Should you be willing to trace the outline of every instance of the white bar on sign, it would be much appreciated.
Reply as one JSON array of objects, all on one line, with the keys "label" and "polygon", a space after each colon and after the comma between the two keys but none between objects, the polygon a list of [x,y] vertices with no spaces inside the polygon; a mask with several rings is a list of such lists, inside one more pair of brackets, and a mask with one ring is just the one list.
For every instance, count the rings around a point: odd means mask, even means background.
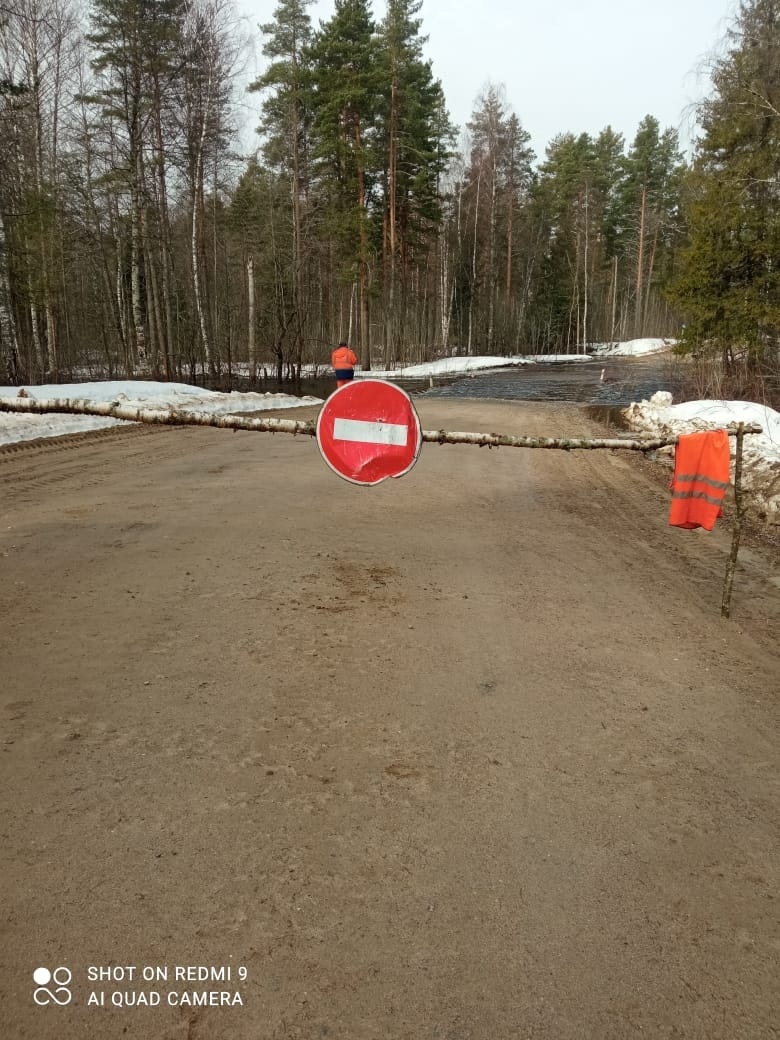
[{"label": "white bar on sign", "polygon": [[401,446],[406,446],[408,437],[408,425],[380,422],[375,422],[338,418],[334,421],[334,440],[339,440]]}]

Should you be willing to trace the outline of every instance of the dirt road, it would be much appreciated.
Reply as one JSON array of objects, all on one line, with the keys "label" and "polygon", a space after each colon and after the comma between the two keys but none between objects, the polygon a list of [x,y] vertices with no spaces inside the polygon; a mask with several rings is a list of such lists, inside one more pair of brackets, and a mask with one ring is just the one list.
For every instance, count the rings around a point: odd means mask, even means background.
[{"label": "dirt road", "polygon": [[[780,941],[778,918],[778,577],[755,552],[743,555],[728,623],[718,616],[729,530],[708,534],[669,529],[667,493],[625,455],[425,445],[417,466],[404,479],[367,490],[342,482],[323,464],[312,439],[199,429],[134,429],[0,454],[0,637],[3,922],[0,993],[3,1038],[187,1040],[614,1040],[633,1038],[761,1039],[778,1036]],[[562,435],[599,432],[575,406],[418,401],[422,427]],[[67,968],[49,982],[34,969]]]}]

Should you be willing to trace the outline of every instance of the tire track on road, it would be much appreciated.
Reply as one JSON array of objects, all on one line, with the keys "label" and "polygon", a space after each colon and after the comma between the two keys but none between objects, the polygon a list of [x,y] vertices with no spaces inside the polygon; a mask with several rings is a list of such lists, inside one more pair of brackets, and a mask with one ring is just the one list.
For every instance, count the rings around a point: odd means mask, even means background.
[{"label": "tire track on road", "polygon": [[126,428],[113,428],[30,442],[20,442],[0,448],[0,480],[4,504],[28,501],[35,497],[35,493],[66,482],[74,482],[80,488],[94,487],[102,482],[109,473],[120,465],[150,458],[157,460],[188,454],[192,449],[186,438],[177,437],[175,428],[134,426]]}]

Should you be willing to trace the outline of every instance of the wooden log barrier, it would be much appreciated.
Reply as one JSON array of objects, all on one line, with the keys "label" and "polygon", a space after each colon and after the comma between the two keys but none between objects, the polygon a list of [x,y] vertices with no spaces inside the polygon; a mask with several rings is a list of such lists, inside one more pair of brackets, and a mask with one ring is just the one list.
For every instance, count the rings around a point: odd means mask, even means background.
[{"label": "wooden log barrier", "polygon": [[[137,408],[118,402],[98,402],[74,399],[39,400],[29,397],[19,398],[0,398],[0,411],[34,414],[61,413],[113,418],[124,421],[166,425],[195,425],[226,429],[279,433],[307,436],[316,436],[316,422],[225,414],[219,415],[193,410],[178,410],[170,408]],[[677,437],[609,438],[555,438],[516,436],[493,433],[422,430],[423,442],[443,444],[467,444],[479,446],[569,450],[613,449],[646,452],[677,444]],[[743,427],[743,433],[756,434],[762,432],[762,427],[755,424],[734,424],[725,428],[730,436],[737,436],[738,426]]]}]

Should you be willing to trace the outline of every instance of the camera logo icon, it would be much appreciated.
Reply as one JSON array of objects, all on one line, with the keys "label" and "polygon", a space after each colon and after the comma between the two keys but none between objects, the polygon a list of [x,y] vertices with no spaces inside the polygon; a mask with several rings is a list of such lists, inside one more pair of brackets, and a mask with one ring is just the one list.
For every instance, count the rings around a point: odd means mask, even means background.
[{"label": "camera logo icon", "polygon": [[72,977],[72,973],[67,967],[59,966],[52,972],[44,967],[37,968],[33,973],[33,980],[37,987],[34,992],[33,997],[36,1004],[43,1006],[54,1004],[65,1006],[70,1003],[73,996],[69,987]]}]

